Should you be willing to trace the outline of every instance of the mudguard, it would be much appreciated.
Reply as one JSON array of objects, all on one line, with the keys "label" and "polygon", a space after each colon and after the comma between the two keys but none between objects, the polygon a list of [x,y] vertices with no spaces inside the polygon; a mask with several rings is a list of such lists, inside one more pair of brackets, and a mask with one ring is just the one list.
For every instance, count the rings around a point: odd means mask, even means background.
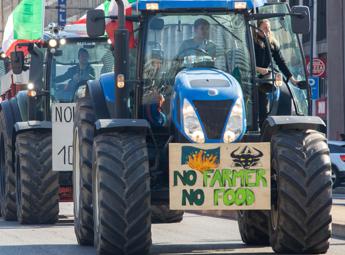
[{"label": "mudguard", "polygon": [[144,119],[98,119],[95,123],[96,132],[99,133],[108,131],[112,130],[121,131],[129,131],[142,132],[146,133],[148,129],[151,129],[150,125],[148,121]]},{"label": "mudguard", "polygon": [[12,137],[15,123],[22,120],[18,106],[17,101],[15,98],[10,99],[12,100],[7,100],[2,102],[1,105],[1,112],[4,114],[6,126],[6,131],[8,135],[8,137]]},{"label": "mudguard", "polygon": [[21,121],[28,121],[28,100],[27,91],[20,91],[13,100],[15,100],[17,104],[19,112],[21,117]]},{"label": "mudguard", "polygon": [[100,81],[96,80],[92,80],[94,81],[88,81],[87,86],[87,92],[90,96],[93,104],[93,108],[95,112],[96,116],[96,119],[106,119],[110,118],[109,111],[103,91]]},{"label": "mudguard", "polygon": [[317,130],[323,133],[326,133],[326,125],[322,119],[318,117],[314,116],[269,116],[265,121],[263,125],[263,130],[261,140],[264,141],[270,141],[272,136],[276,133],[281,130],[306,130],[308,129]]},{"label": "mudguard", "polygon": [[52,127],[52,123],[49,121],[27,121],[23,122],[16,122],[14,126],[16,134],[26,131],[33,130],[40,130],[44,129],[45,130],[50,129],[51,131]]},{"label": "mudguard", "polygon": [[[15,123],[22,120],[21,119],[20,112],[15,98],[10,99],[12,100],[7,100],[3,101],[0,105],[2,118],[4,118],[4,122],[6,135],[8,139],[10,139],[13,148],[15,142],[14,127]],[[14,159],[14,150],[12,150],[12,159]]]}]

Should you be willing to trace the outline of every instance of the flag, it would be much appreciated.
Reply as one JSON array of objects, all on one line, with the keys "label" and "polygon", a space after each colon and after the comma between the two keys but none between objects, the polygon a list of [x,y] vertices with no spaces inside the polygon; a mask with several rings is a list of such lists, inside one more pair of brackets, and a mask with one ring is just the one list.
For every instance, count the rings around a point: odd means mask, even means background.
[{"label": "flag", "polygon": [[[114,20],[108,19],[106,21],[106,31],[113,45],[114,45],[114,32],[117,28],[118,21]],[[125,15],[128,16],[132,15],[136,12],[137,0],[124,0]],[[129,45],[130,49],[135,47],[134,32],[133,22],[131,21],[126,21],[125,25],[128,30],[130,34],[129,43]],[[108,11],[109,16],[117,16],[118,14],[118,8],[116,3],[115,0],[111,0],[111,2],[109,8],[109,13]]]},{"label": "flag", "polygon": [[16,45],[20,43],[41,39],[43,35],[44,23],[44,0],[22,0],[10,15],[8,18],[4,31],[3,38],[2,48],[8,57],[13,50],[14,51]]},{"label": "flag", "polygon": [[[111,1],[107,0],[104,0],[106,1],[95,8],[95,9],[99,10],[103,10],[105,14],[105,16],[108,16],[109,8]],[[73,25],[74,24],[81,24],[85,25],[86,24],[87,16],[85,13],[81,18],[76,21],[70,23]]]}]

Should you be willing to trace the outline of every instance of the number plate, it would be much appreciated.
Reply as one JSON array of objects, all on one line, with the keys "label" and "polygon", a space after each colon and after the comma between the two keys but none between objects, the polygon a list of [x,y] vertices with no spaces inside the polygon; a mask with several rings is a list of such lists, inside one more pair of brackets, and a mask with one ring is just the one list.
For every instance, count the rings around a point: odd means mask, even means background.
[{"label": "number plate", "polygon": [[72,144],[73,140],[73,129],[74,117],[75,103],[53,103],[52,106],[52,148],[53,158],[52,156],[53,164],[53,171],[72,171],[73,155],[73,148]]}]

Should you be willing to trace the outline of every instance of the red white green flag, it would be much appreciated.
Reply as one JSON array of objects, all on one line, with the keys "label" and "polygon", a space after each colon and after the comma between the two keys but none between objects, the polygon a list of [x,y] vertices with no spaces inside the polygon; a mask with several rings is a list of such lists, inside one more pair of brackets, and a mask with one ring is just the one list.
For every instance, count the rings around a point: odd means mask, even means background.
[{"label": "red white green flag", "polygon": [[[109,7],[111,3],[112,2],[108,0],[104,0],[106,1],[95,8],[95,9],[99,10],[103,10],[105,14],[105,16],[108,16],[109,8]],[[81,18],[76,21],[75,21],[70,24],[86,24],[87,16],[85,13]]]},{"label": "red white green flag", "polygon": [[[116,30],[117,26],[117,21],[112,20],[108,19],[106,22],[106,31],[114,46],[114,31]],[[137,4],[137,0],[124,0],[125,14],[127,16],[133,15],[135,13]],[[131,21],[126,21],[126,27],[129,31],[130,32],[130,36],[129,47],[131,48],[135,47],[135,43],[133,31],[133,22]],[[115,0],[111,0],[111,1],[108,14],[111,16],[117,16],[118,14],[118,8],[116,3]]]},{"label": "red white green flag", "polygon": [[41,39],[43,35],[44,23],[44,13],[45,7],[44,0],[22,0],[14,10],[8,18],[4,31],[2,49],[9,57],[10,52],[12,52],[18,43],[30,41],[37,40]]}]

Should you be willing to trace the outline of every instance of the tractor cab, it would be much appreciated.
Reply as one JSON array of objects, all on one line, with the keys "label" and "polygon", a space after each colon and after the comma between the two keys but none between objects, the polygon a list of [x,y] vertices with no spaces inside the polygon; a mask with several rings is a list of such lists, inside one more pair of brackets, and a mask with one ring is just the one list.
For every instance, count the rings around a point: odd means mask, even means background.
[{"label": "tractor cab", "polygon": [[[257,7],[250,1],[149,1],[143,0],[133,5],[139,15],[126,17],[127,23],[134,20],[137,28],[134,32],[136,51],[131,50],[128,58],[129,70],[122,70],[120,77],[125,73],[127,84],[124,88],[106,86],[107,78],[100,80],[103,91],[108,94],[105,100],[122,106],[117,107],[123,116],[147,119],[151,126],[159,135],[166,134],[165,140],[169,139],[174,129],[174,141],[179,142],[184,141],[200,143],[239,142],[248,132],[260,132],[258,94],[262,84],[272,83],[266,92],[268,104],[263,109],[267,115],[308,115],[309,108],[308,89],[305,85],[306,77],[304,61],[297,34],[306,32],[309,28],[309,9],[301,7],[291,10],[286,3],[272,4]],[[255,45],[254,47],[255,36],[258,32],[257,20],[266,19],[271,21],[272,31],[278,42],[286,63],[292,74],[301,83],[297,84],[281,81],[279,87],[276,83],[277,77],[281,77],[272,52],[267,57],[271,63],[269,76],[259,77],[256,72]],[[97,34],[102,35],[104,26],[104,12],[96,10],[88,13],[88,32],[91,37]],[[129,97],[126,103],[120,97]],[[119,43],[115,47],[125,47]],[[266,44],[271,39],[265,38]],[[121,57],[116,52],[114,57]],[[115,70],[115,80],[118,75]],[[115,15],[112,19],[119,19]],[[119,59],[119,63],[125,62]],[[110,115],[112,110],[108,109]],[[121,66],[126,69],[126,65]]]},{"label": "tractor cab", "polygon": [[[257,93],[262,83],[255,71],[256,66],[254,41],[257,30],[257,21],[261,17],[270,20],[273,34],[278,42],[286,62],[294,77],[300,81],[306,81],[306,76],[303,58],[297,35],[293,30],[291,12],[287,4],[264,5],[254,10],[251,1],[238,2],[234,1],[208,1],[193,3],[186,1],[139,1],[138,7],[143,17],[140,58],[142,62],[138,64],[140,80],[143,80],[142,106],[142,115],[155,127],[173,125],[178,131],[176,136],[184,141],[202,143],[223,142],[227,143],[240,141],[247,131],[259,131]],[[269,102],[267,111],[272,115],[308,115],[308,100],[306,87],[295,86],[289,81],[280,86],[272,86],[267,95]],[[271,70],[279,70],[272,57],[268,56],[274,64]],[[267,79],[275,79],[274,72]],[[268,16],[275,13],[281,16]],[[207,12],[199,11],[207,8]]]},{"label": "tractor cab", "polygon": [[79,88],[85,86],[88,80],[94,80],[99,78],[101,74],[113,71],[114,61],[112,53],[112,48],[106,36],[95,39],[89,38],[84,31],[75,31],[70,28],[54,33],[46,33],[44,38],[46,42],[47,51],[45,64],[47,67],[44,76],[46,87],[50,92],[51,101],[57,103],[70,103],[75,102],[75,97]]}]

